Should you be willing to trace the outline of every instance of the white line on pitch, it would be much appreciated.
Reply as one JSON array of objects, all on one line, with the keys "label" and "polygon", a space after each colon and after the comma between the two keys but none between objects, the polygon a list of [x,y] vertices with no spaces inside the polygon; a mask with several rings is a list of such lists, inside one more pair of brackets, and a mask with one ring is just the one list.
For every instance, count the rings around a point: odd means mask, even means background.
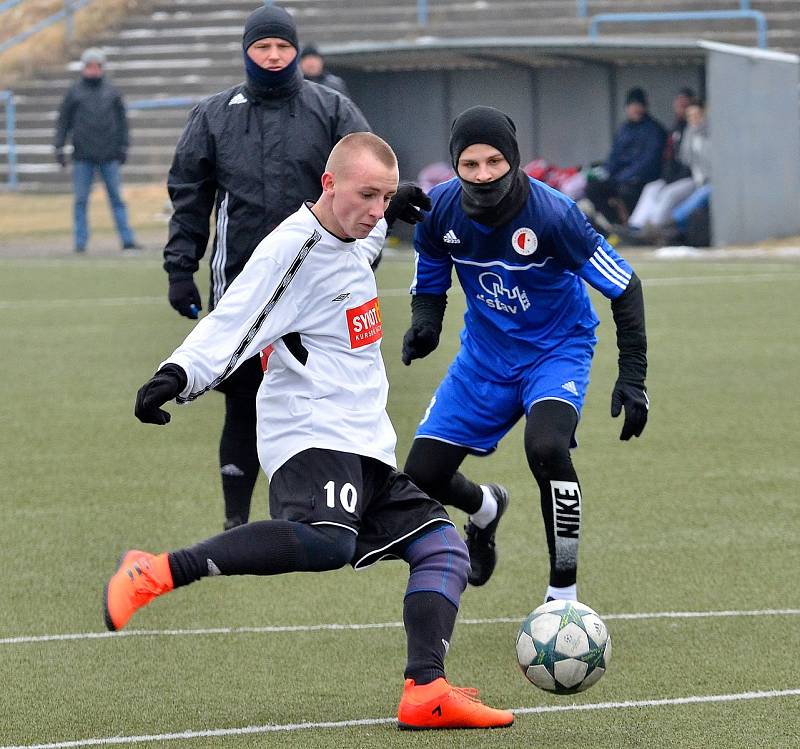
[{"label": "white line on pitch", "polygon": [[[15,309],[84,306],[118,306],[164,304],[166,309],[165,297],[160,296],[141,297],[52,299],[0,300],[0,310]],[[760,273],[736,275],[724,275],[689,277],[671,277],[647,279],[642,282],[644,286],[696,285],[726,283],[746,283],[750,282],[800,280],[800,273]],[[400,297],[409,295],[408,287],[395,289],[382,289],[378,292],[381,297]],[[447,292],[451,295],[464,293],[460,288],[454,288]]]},{"label": "white line on pitch", "polygon": [[[327,623],[304,625],[276,625],[256,627],[230,627],[152,630],[124,630],[117,632],[93,632],[19,636],[0,638],[0,645],[13,645],[17,644],[136,637],[260,634],[325,631],[348,631],[403,628],[403,621],[369,623]],[[784,609],[696,611],[678,611],[602,614],[603,620],[643,620],[783,616],[800,616],[800,609],[788,608]],[[458,620],[458,626],[518,623],[524,619],[524,615],[506,617],[484,618],[466,618]]]},{"label": "white line on pitch", "polygon": [[[102,746],[229,736],[236,736],[315,729],[330,729],[393,724],[397,718],[361,719],[330,722],[313,722],[251,726],[239,728],[215,729],[170,733],[83,739],[51,743],[5,746],[0,749],[74,749],[79,747]],[[512,709],[513,713],[522,715],[563,712],[655,707],[710,703],[717,703],[800,696],[800,688],[713,695],[701,695],[673,698],[550,706],[525,707]]]}]

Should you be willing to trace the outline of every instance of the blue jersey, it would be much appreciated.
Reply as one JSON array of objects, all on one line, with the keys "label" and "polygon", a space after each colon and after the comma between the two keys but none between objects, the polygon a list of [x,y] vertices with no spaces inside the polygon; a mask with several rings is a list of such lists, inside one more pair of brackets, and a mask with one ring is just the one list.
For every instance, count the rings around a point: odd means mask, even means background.
[{"label": "blue jersey", "polygon": [[473,360],[487,366],[498,365],[507,375],[518,372],[570,338],[594,341],[594,330],[599,323],[583,281],[587,282],[611,300],[622,294],[634,271],[591,226],[572,199],[530,177],[530,198],[516,216],[505,225],[493,229],[469,219],[461,207],[461,185],[456,177],[431,189],[432,209],[415,230],[416,269],[411,293],[444,295],[450,287],[453,264],[467,299],[465,326],[461,335],[462,346]]}]

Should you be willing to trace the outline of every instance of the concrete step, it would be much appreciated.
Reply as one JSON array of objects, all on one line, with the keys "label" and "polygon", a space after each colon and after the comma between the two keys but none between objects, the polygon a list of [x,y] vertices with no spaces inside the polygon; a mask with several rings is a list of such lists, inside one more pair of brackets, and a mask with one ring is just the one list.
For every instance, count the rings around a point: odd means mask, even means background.
[{"label": "concrete step", "polygon": [[[151,127],[147,125],[137,125],[132,139],[136,145],[160,145],[170,142],[174,144],[182,131],[181,127]],[[46,128],[40,127],[31,127],[15,129],[15,142],[18,147],[34,145],[45,143],[49,145],[53,139],[54,131],[53,127]],[[7,132],[4,128],[0,128],[0,153],[5,148]]]},{"label": "concrete step", "polygon": [[[144,144],[137,141],[132,144],[129,151],[129,158],[131,163],[150,162],[166,159],[167,163],[171,162],[180,132],[176,132],[174,137],[155,144]],[[16,143],[16,152],[19,159],[31,164],[52,161],[53,155],[53,149],[51,143]],[[7,158],[8,146],[4,141],[0,146],[0,156]],[[71,155],[71,148],[64,150]]]}]

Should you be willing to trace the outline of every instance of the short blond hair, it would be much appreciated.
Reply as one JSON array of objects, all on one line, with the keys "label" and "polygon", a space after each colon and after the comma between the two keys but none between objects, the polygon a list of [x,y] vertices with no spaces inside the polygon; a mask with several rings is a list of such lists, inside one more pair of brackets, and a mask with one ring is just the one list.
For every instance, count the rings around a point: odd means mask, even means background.
[{"label": "short blond hair", "polygon": [[380,137],[370,132],[356,132],[347,135],[336,144],[329,155],[326,165],[325,170],[334,174],[350,161],[357,152],[368,152],[387,168],[397,168],[398,164],[396,155],[390,145]]}]

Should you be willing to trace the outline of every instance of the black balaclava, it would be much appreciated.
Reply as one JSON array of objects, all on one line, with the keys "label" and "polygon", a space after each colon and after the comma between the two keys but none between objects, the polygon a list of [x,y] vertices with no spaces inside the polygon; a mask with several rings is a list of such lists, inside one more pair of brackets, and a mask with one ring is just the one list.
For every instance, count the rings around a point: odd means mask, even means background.
[{"label": "black balaclava", "polygon": [[251,13],[246,19],[243,34],[243,46],[245,69],[248,87],[255,95],[267,98],[280,98],[293,94],[302,82],[302,77],[299,73],[299,60],[297,56],[284,69],[274,72],[260,67],[248,56],[247,49],[256,41],[266,38],[277,38],[286,40],[297,50],[299,46],[295,22],[289,13],[282,8],[274,5],[261,7]]},{"label": "black balaclava", "polygon": [[458,160],[462,152],[468,147],[475,144],[485,144],[498,148],[511,166],[505,175],[491,182],[479,184],[467,181],[458,176],[462,187],[461,205],[466,214],[471,218],[487,226],[496,227],[506,223],[518,213],[527,200],[530,193],[529,179],[520,168],[520,156],[515,126],[510,117],[495,108],[483,106],[474,106],[461,114],[453,121],[449,145],[452,165],[458,175]]}]

